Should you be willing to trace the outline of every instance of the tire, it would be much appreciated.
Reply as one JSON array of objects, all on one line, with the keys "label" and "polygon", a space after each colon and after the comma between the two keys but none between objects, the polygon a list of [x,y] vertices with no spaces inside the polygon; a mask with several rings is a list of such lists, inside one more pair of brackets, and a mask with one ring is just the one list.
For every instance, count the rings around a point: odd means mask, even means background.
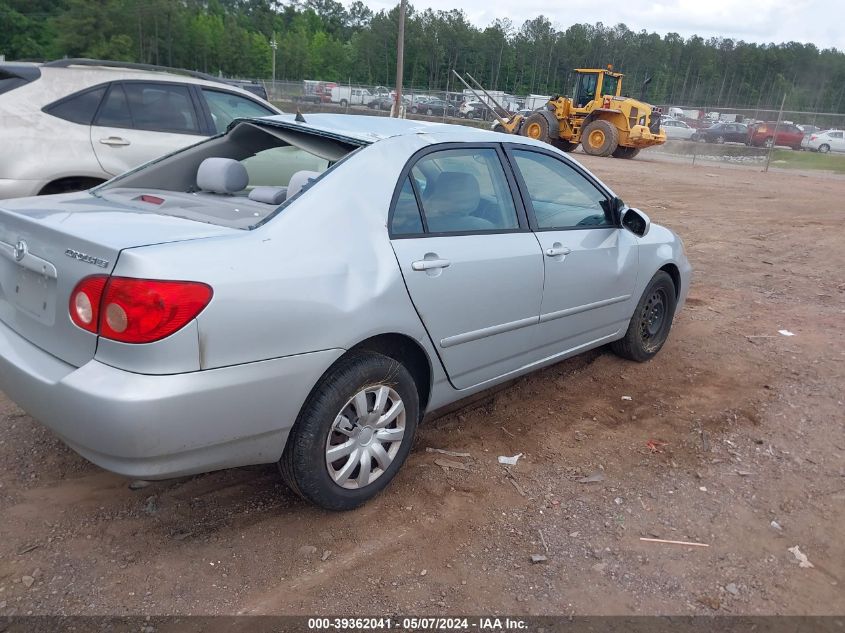
[{"label": "tire", "polygon": [[415,106],[413,106],[410,111],[411,111],[412,114],[416,114],[418,112],[418,108]]},{"label": "tire", "polygon": [[[307,399],[292,429],[278,467],[284,480],[293,491],[304,499],[324,509],[337,511],[353,509],[375,496],[389,484],[410,452],[419,418],[419,399],[415,383],[407,369],[394,359],[374,352],[357,352],[343,358],[325,373]],[[377,391],[383,395],[381,409],[390,413],[399,402],[403,408],[382,428],[376,427],[377,420],[357,415],[356,401],[371,415],[379,403]],[[327,451],[353,441],[348,453],[338,452],[338,459],[329,465]],[[361,469],[365,462],[371,470],[368,483],[363,483]],[[380,431],[385,437],[400,437],[394,441],[378,440]],[[378,458],[374,449],[377,444],[381,449]],[[405,432],[397,435],[400,428]]]},{"label": "tire", "polygon": [[718,144],[724,144],[725,142],[725,137],[723,136],[718,136],[717,138],[716,136],[715,143]]},{"label": "tire", "polygon": [[429,107],[426,111],[426,115],[429,116],[433,116],[433,110],[430,108]]},{"label": "tire", "polygon": [[700,140],[700,136],[696,133],[694,133],[690,136],[689,140],[693,142],[697,142]]},{"label": "tire", "polygon": [[348,107],[348,102],[346,99],[342,99],[340,102],[340,106],[344,108]]},{"label": "tire", "polygon": [[618,148],[618,130],[609,122],[602,119],[598,119],[589,123],[582,133],[581,140],[582,149],[589,155],[606,157],[611,155]]},{"label": "tire", "polygon": [[619,146],[611,155],[615,158],[632,159],[636,157],[640,152],[640,148]]},{"label": "tire", "polygon": [[522,136],[546,142],[551,142],[549,131],[549,125],[548,121],[544,115],[540,113],[533,113],[526,117],[523,121],[519,132]]},{"label": "tire", "polygon": [[764,143],[764,147],[768,149],[768,148],[772,148],[774,146],[774,142],[773,138],[770,137],[765,139]]},{"label": "tire", "polygon": [[[652,278],[637,305],[624,337],[611,343],[611,348],[618,356],[641,363],[649,360],[658,353],[667,339],[671,327],[676,305],[676,289],[669,274],[659,270]],[[659,318],[657,322],[653,321],[655,317]],[[656,315],[653,310],[659,311]]]},{"label": "tire", "polygon": [[830,152],[830,146],[827,144],[823,144],[819,146],[818,151],[818,152],[822,153],[826,153]]}]

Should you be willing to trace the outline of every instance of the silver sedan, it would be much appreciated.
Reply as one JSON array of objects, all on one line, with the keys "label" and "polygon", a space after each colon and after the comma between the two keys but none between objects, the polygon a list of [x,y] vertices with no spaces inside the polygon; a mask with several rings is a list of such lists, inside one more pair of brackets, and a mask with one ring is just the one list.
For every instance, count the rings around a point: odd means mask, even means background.
[{"label": "silver sedan", "polygon": [[623,358],[644,362],[660,351],[690,286],[690,269],[680,238],[624,202],[570,156],[526,138],[443,124],[325,114],[237,120],[227,133],[144,165],[88,192],[4,201],[0,210],[0,388],[79,453],[102,467],[135,478],[164,478],[242,465],[277,462],[285,481],[301,496],[328,509],[348,509],[365,502],[388,484],[408,455],[421,416],[492,386],[606,343]]}]

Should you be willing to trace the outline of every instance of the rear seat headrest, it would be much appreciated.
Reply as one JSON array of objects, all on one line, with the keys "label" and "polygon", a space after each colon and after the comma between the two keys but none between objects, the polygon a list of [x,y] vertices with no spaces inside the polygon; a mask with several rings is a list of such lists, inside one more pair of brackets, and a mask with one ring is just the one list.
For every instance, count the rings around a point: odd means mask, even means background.
[{"label": "rear seat headrest", "polygon": [[294,196],[311,181],[320,176],[320,172],[303,170],[296,172],[292,175],[288,185],[286,199],[290,199]]},{"label": "rear seat headrest", "polygon": [[231,194],[241,191],[247,187],[249,180],[248,174],[244,166],[239,162],[230,158],[211,157],[202,161],[197,172],[197,185],[200,190],[223,194]]},{"label": "rear seat headrest", "polygon": [[248,199],[268,204],[278,205],[285,201],[288,187],[264,186],[256,186],[249,192]]}]

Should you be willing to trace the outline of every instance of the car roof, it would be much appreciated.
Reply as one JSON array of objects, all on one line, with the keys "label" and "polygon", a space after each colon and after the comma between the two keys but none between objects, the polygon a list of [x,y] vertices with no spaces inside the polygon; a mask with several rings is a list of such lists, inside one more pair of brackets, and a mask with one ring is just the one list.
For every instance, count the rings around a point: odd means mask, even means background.
[{"label": "car roof", "polygon": [[[320,135],[335,137],[341,137],[368,144],[393,137],[413,135],[436,135],[439,142],[501,142],[506,135],[494,133],[491,130],[466,126],[424,121],[386,117],[324,113],[310,113],[302,115],[303,121],[297,122],[295,115],[288,114],[249,119],[259,123],[277,123],[284,127],[307,130]],[[528,142],[533,140],[525,137],[507,135],[510,141]]]}]

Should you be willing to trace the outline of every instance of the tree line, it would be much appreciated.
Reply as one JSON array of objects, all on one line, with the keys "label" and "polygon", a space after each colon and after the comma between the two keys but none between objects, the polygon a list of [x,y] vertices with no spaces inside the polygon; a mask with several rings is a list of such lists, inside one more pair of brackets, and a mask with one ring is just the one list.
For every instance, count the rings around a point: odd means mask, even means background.
[{"label": "tree line", "polygon": [[[801,43],[757,44],[726,38],[685,37],[630,30],[626,25],[575,24],[559,29],[544,15],[517,24],[505,18],[480,28],[469,22],[463,10],[437,11],[408,7],[406,23],[405,86],[430,90],[459,90],[450,71],[469,72],[486,87],[516,94],[571,94],[573,86],[572,68],[613,66],[626,74],[625,93],[640,97],[642,81],[651,76],[646,99],[654,103],[683,106],[754,108],[776,107],[787,93],[787,109],[836,112],[845,112],[845,53]],[[0,52],[7,60],[88,57],[176,66],[225,76],[270,79],[275,42],[276,78],[292,80],[310,79],[390,86],[395,79],[398,8],[374,12],[359,0],[347,7],[333,0],[19,0],[0,0]]]}]

